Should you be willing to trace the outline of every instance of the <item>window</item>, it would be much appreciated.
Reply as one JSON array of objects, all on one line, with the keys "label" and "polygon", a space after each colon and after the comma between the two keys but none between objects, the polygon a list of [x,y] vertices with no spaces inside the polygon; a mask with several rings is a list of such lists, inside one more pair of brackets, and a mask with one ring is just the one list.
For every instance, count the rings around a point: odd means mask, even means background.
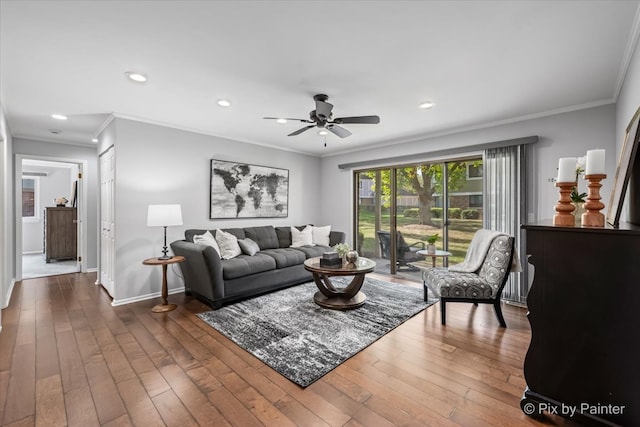
[{"label": "window", "polygon": [[467,165],[467,179],[469,180],[478,179],[482,179],[483,175],[483,168],[481,164],[477,165],[471,163]]},{"label": "window", "polygon": [[38,178],[22,178],[22,216],[23,220],[39,220],[39,208],[38,204],[39,190],[39,182]]},{"label": "window", "polygon": [[477,194],[479,195],[469,195],[469,207],[476,208],[482,208],[483,206],[483,198],[482,194]]}]

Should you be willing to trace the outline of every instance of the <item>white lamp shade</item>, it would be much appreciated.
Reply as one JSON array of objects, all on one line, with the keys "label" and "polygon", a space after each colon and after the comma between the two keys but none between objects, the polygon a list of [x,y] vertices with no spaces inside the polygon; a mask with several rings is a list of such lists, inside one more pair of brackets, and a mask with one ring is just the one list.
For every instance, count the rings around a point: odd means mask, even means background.
[{"label": "white lamp shade", "polygon": [[171,205],[149,205],[148,207],[147,226],[173,226],[182,225],[181,205],[177,204]]}]

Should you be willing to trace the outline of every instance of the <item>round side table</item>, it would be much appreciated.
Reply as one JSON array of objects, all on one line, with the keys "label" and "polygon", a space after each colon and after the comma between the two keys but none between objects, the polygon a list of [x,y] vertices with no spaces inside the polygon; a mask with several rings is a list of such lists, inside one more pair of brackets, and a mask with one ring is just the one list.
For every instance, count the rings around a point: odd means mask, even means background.
[{"label": "round side table", "polygon": [[445,263],[445,259],[446,261],[450,255],[451,257],[452,253],[451,252],[440,250],[436,250],[436,252],[434,253],[430,253],[426,250],[420,250],[416,252],[417,254],[426,257],[424,258],[431,257],[432,259],[432,266],[436,268],[436,259],[438,258],[442,258],[443,260],[443,266]]},{"label": "round side table", "polygon": [[185,258],[182,256],[174,256],[167,259],[153,258],[146,259],[142,263],[145,265],[162,265],[162,295],[163,303],[157,305],[152,308],[152,312],[159,313],[167,312],[174,310],[177,306],[174,304],[169,304],[167,299],[168,297],[167,274],[167,266],[170,264],[184,262]]}]

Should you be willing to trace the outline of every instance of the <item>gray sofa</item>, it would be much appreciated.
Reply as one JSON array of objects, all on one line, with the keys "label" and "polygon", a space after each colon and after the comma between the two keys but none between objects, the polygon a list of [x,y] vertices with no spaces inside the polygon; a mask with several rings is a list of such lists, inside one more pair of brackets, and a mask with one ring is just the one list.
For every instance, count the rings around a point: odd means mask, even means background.
[{"label": "gray sofa", "polygon": [[[331,230],[329,246],[316,245],[290,248],[292,240],[290,227],[259,226],[261,227],[232,228],[222,229],[240,239],[249,238],[258,244],[260,251],[251,256],[243,254],[231,259],[221,259],[214,247],[193,243],[193,235],[203,235],[207,230],[201,229],[189,229],[185,231],[185,240],[175,241],[170,244],[174,254],[184,256],[187,260],[179,264],[182,271],[186,295],[193,295],[213,308],[219,308],[223,305],[238,300],[313,280],[311,273],[304,269],[304,261],[309,258],[320,256],[325,252],[332,250],[331,246],[345,241],[345,233]],[[215,230],[209,230],[214,236]],[[303,229],[305,225],[296,228]]]}]

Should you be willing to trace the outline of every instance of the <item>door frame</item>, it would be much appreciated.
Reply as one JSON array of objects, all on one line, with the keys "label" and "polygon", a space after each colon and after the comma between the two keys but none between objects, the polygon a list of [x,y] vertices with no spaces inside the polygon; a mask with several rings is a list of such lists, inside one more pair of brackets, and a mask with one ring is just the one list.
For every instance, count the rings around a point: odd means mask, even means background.
[{"label": "door frame", "polygon": [[22,281],[22,189],[22,184],[23,160],[38,160],[65,163],[76,164],[83,178],[79,180],[78,191],[78,220],[79,218],[77,244],[78,242],[78,254],[81,258],[80,265],[80,272],[86,272],[87,248],[87,237],[88,233],[87,226],[87,211],[88,187],[85,183],[88,167],[88,160],[35,155],[21,154],[15,154],[14,162],[15,202],[15,230],[14,234],[15,242],[15,281]]}]

